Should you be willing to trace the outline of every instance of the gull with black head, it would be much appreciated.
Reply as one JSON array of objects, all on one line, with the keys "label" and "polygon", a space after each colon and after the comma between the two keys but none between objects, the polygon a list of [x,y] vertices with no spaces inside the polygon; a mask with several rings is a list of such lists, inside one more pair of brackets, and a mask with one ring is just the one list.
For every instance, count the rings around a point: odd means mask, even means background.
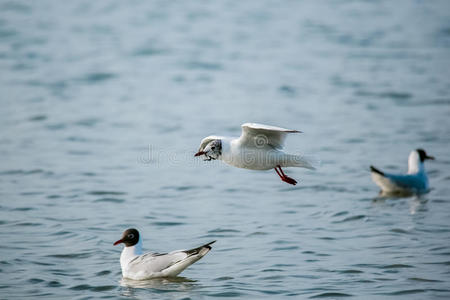
[{"label": "gull with black head", "polygon": [[143,280],[162,277],[174,277],[181,273],[186,268],[200,259],[204,256],[211,250],[211,246],[215,241],[208,243],[196,248],[188,250],[179,250],[161,254],[159,253],[147,253],[143,254],[142,249],[142,240],[138,230],[131,228],[125,230],[121,238],[113,244],[116,245],[123,243],[125,246],[120,257],[120,261],[123,277],[135,280]]},{"label": "gull with black head", "polygon": [[407,174],[393,174],[384,172],[370,165],[372,179],[381,189],[381,194],[405,194],[405,195],[413,193],[420,194],[425,193],[429,191],[428,177],[425,168],[424,162],[427,160],[434,160],[434,156],[430,156],[422,149],[416,149],[410,153],[408,160],[408,170]]}]

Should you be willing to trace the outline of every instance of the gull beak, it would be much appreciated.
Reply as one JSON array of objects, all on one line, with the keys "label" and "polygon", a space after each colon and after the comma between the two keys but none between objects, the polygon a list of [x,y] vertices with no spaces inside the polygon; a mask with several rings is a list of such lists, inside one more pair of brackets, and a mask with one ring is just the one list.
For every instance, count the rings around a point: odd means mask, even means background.
[{"label": "gull beak", "polygon": [[117,241],[113,244],[115,246],[121,243],[123,243],[123,240],[121,239]]},{"label": "gull beak", "polygon": [[194,156],[195,157],[200,156],[206,154],[206,152],[202,151],[197,152]]},{"label": "gull beak", "polygon": [[424,158],[426,159],[435,160],[435,157],[433,156],[428,156],[428,155]]}]

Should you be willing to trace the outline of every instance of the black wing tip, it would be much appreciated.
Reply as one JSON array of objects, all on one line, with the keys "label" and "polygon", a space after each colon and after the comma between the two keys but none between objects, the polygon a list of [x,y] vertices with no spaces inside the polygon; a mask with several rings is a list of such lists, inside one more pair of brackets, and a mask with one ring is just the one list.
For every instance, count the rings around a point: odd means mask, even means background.
[{"label": "black wing tip", "polygon": [[371,172],[373,172],[383,176],[385,176],[385,174],[383,172],[371,165],[370,168]]},{"label": "black wing tip", "polygon": [[201,247],[201,248],[206,247],[204,248],[212,249],[211,245],[215,243],[217,241],[215,240],[213,241],[212,241],[202,246]]},{"label": "black wing tip", "polygon": [[194,255],[199,253],[201,249],[206,248],[209,250],[210,250],[213,248],[209,245],[211,245],[217,241],[215,240],[208,243],[196,248],[184,251],[186,253],[189,255]]},{"label": "black wing tip", "polygon": [[207,248],[211,249],[211,245],[215,243],[216,241],[217,243],[217,240],[213,240],[215,241],[209,242],[209,243],[204,245],[203,247],[207,247]]}]

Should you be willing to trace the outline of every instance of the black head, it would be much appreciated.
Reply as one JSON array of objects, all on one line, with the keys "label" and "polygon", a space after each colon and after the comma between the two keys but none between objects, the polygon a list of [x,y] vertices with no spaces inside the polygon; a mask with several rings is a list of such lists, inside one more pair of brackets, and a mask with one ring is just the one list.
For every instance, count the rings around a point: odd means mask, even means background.
[{"label": "black head", "polygon": [[114,246],[120,244],[120,243],[124,243],[126,247],[128,247],[133,246],[137,244],[139,240],[139,234],[138,230],[134,229],[135,228],[131,228],[126,230],[123,232],[122,238],[114,243]]},{"label": "black head", "polygon": [[418,152],[420,159],[421,162],[423,162],[428,159],[432,160],[436,159],[432,156],[428,156],[426,152],[422,149],[416,149],[417,153]]}]

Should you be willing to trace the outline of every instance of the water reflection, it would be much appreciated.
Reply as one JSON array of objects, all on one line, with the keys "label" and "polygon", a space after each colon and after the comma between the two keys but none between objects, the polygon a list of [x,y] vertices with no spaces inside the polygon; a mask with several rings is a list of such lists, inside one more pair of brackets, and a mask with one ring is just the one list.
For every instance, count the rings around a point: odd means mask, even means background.
[{"label": "water reflection", "polygon": [[428,204],[428,199],[423,196],[425,195],[419,195],[410,200],[409,203],[409,210],[411,215],[413,215],[417,213],[417,212],[426,211],[428,210],[426,206],[427,202]]},{"label": "water reflection", "polygon": [[414,194],[410,193],[388,193],[380,192],[376,197],[372,199],[372,202],[375,204],[385,204],[387,200],[402,200],[400,199],[410,198],[414,196]]},{"label": "water reflection", "polygon": [[406,191],[390,191],[392,192],[386,191],[380,191],[378,197],[375,199],[383,199],[402,198],[407,198],[411,197],[415,195],[412,191],[408,191],[404,190]]},{"label": "water reflection", "polygon": [[135,289],[152,289],[157,290],[161,292],[167,292],[176,291],[180,292],[185,291],[190,291],[199,287],[196,280],[191,279],[183,277],[175,277],[171,278],[157,278],[146,280],[134,280],[123,278],[119,282],[121,287],[123,287],[123,296],[133,296]]},{"label": "water reflection", "polygon": [[378,196],[372,199],[372,203],[380,205],[386,204],[386,200],[400,200],[410,198],[408,201],[410,214],[413,215],[421,211],[426,211],[426,203],[428,202],[428,198],[426,198],[425,194],[403,193],[384,193],[380,192]]}]

